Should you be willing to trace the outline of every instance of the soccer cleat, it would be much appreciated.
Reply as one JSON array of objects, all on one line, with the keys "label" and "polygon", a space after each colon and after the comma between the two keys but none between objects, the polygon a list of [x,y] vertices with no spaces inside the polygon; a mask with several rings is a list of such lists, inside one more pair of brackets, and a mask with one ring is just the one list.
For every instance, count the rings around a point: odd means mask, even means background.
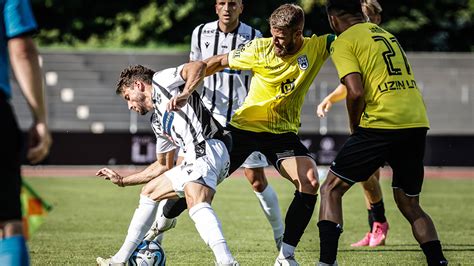
[{"label": "soccer cleat", "polygon": [[352,247],[356,247],[369,246],[370,241],[371,237],[371,233],[370,232],[366,233],[366,234],[363,239],[362,239],[357,242],[351,244]]},{"label": "soccer cleat", "polygon": [[229,263],[221,263],[215,262],[215,266],[240,266],[240,264],[236,261],[234,260],[233,262]]},{"label": "soccer cleat", "polygon": [[275,238],[275,242],[277,250],[280,251],[283,241],[283,235],[279,236],[281,237]]},{"label": "soccer cleat", "polygon": [[276,262],[275,260],[274,266],[299,266],[299,264],[295,259],[293,255],[285,258],[283,258],[277,257]]},{"label": "soccer cleat", "polygon": [[385,245],[385,242],[387,235],[389,227],[388,222],[384,222],[382,223],[378,222],[374,222],[369,244],[370,247],[374,247],[382,245]]},{"label": "soccer cleat", "polygon": [[125,266],[125,263],[115,263],[111,261],[111,258],[109,258],[105,259],[101,257],[97,257],[96,260],[97,265],[100,266]]}]

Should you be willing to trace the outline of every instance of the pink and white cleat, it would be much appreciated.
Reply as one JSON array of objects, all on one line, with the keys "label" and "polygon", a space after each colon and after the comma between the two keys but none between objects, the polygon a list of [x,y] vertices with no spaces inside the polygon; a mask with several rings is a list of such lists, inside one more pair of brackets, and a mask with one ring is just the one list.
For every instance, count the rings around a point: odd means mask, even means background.
[{"label": "pink and white cleat", "polygon": [[363,239],[362,239],[357,242],[351,244],[352,247],[356,247],[369,246],[369,245],[371,238],[371,233],[370,232],[366,233],[366,234]]},{"label": "pink and white cleat", "polygon": [[374,247],[382,245],[385,245],[385,241],[388,233],[389,226],[388,222],[384,222],[382,223],[378,222],[374,222],[369,244],[370,247]]}]

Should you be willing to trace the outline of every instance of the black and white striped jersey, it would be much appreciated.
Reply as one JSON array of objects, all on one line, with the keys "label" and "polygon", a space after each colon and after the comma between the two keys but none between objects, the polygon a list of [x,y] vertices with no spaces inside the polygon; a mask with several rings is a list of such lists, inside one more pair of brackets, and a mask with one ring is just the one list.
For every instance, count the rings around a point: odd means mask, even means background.
[{"label": "black and white striped jersey", "polygon": [[168,112],[166,109],[167,104],[172,97],[178,95],[184,86],[185,82],[181,76],[181,72],[184,64],[175,68],[171,68],[160,71],[154,74],[153,79],[153,91],[152,98],[154,106],[154,112],[151,117],[151,124],[157,140],[156,145],[156,153],[163,153],[178,148],[182,149],[186,155],[196,154],[197,159],[205,154],[205,140],[210,139],[221,139],[223,134],[223,128],[212,116],[208,109],[205,108],[200,98],[199,94],[195,91],[190,96],[186,105],[178,111]]},{"label": "black and white striped jersey", "polygon": [[[235,110],[243,103],[248,91],[251,75],[250,71],[233,70],[228,68],[204,79],[204,87],[201,93],[201,96],[205,105],[213,114],[216,119],[224,126],[230,119]],[[204,24],[202,24],[195,28],[192,35],[190,61],[203,60],[215,55],[228,53],[232,50],[239,48],[251,40],[257,37],[262,37],[261,32],[241,22],[235,31],[226,34],[218,29],[218,20]]]}]

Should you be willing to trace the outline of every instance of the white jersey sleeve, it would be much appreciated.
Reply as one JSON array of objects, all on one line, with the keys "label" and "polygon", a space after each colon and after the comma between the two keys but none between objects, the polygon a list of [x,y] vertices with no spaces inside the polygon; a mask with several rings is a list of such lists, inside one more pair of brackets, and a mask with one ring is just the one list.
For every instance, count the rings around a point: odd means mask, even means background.
[{"label": "white jersey sleeve", "polygon": [[202,34],[202,30],[205,24],[201,24],[195,28],[192,34],[191,45],[190,57],[190,61],[195,61],[204,59],[202,57],[202,55],[200,45],[200,39],[201,41],[200,35]]},{"label": "white jersey sleeve", "polygon": [[263,37],[262,33],[258,30],[256,30],[255,38],[262,38]]},{"label": "white jersey sleeve", "polygon": [[153,77],[153,81],[157,83],[159,85],[165,88],[176,88],[184,84],[185,82],[181,75],[181,72],[184,66],[184,64],[179,66],[178,67],[165,69],[161,71],[155,73]]},{"label": "white jersey sleeve", "polygon": [[155,135],[156,137],[156,153],[159,154],[168,152],[177,148],[177,146],[164,136],[162,135]]}]

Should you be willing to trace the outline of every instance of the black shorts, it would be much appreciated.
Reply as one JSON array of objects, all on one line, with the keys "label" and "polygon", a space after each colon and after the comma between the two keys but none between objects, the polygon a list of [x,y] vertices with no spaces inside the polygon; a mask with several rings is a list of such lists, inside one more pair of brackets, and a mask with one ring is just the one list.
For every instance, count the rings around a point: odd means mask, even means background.
[{"label": "black shorts", "polygon": [[349,184],[353,184],[357,182],[366,181],[376,170],[387,162],[391,167],[393,171],[392,187],[402,189],[408,196],[415,196],[420,193],[423,181],[424,173],[423,161],[427,128],[416,128],[391,130],[381,129],[371,129],[358,127],[348,139],[339,152],[330,168],[331,172]]},{"label": "black shorts", "polygon": [[301,142],[298,136],[294,133],[289,133],[277,134],[265,132],[255,132],[238,129],[229,125],[225,128],[231,132],[232,140],[232,148],[230,154],[230,158],[231,164],[229,174],[238,169],[252,152],[258,151],[265,155],[267,159],[278,171],[282,160],[289,157],[302,156],[309,157],[314,160],[311,156],[309,151]]},{"label": "black shorts", "polygon": [[2,124],[2,129],[3,141],[1,145],[1,152],[0,167],[1,171],[0,176],[0,221],[11,220],[18,220],[22,218],[21,211],[20,196],[21,182],[21,178],[20,174],[21,164],[22,136],[21,132],[19,128],[11,106],[4,94],[0,92],[0,120]]}]

